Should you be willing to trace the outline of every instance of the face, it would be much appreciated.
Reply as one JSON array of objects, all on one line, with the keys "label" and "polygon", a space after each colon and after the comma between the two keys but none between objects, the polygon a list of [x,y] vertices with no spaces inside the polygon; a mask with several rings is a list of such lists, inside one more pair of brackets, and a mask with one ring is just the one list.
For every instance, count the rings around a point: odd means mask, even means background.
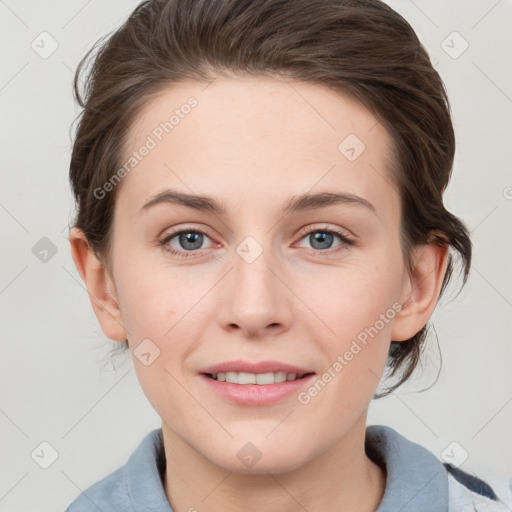
[{"label": "face", "polygon": [[[134,151],[145,153],[118,186],[112,252],[115,292],[140,385],[161,419],[167,441],[186,446],[215,465],[237,472],[286,471],[300,466],[337,445],[364,422],[366,410],[384,369],[399,303],[403,303],[406,275],[399,242],[400,202],[389,173],[391,139],[381,124],[359,103],[316,85],[284,82],[266,78],[221,78],[208,85],[185,81],[165,91],[145,107],[129,134],[126,161]],[[251,375],[235,374],[235,378],[248,378],[282,368],[287,375],[296,367],[305,378],[273,384],[242,384],[214,381],[203,373],[244,370]],[[164,191],[205,196],[210,200],[179,200],[171,194],[144,207]],[[252,469],[242,458],[252,450],[262,457]],[[270,366],[244,366],[240,363],[270,362]],[[235,361],[228,369],[211,367]]]}]

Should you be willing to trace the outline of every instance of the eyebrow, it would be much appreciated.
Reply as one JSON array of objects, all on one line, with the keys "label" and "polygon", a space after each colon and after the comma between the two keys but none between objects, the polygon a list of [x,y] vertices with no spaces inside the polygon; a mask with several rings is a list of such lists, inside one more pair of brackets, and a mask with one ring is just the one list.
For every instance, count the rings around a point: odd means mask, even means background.
[{"label": "eyebrow", "polygon": [[[306,193],[299,196],[293,196],[283,208],[282,215],[302,211],[313,210],[334,205],[343,204],[359,206],[363,206],[375,214],[377,213],[375,207],[368,200],[350,193],[320,192],[314,194]],[[166,189],[152,197],[139,209],[139,214],[144,213],[154,206],[162,204],[172,204],[184,206],[199,211],[212,213],[220,216],[226,214],[227,210],[226,204],[208,196],[203,195],[191,194],[170,189]]]}]

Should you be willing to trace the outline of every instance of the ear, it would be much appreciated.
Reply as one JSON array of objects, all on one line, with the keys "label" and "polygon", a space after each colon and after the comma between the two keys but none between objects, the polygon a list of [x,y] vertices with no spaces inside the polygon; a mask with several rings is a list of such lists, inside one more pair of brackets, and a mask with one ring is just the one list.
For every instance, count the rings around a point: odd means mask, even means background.
[{"label": "ear", "polygon": [[125,341],[127,338],[126,331],[122,320],[115,290],[115,283],[103,265],[98,259],[90,248],[87,240],[82,230],[75,227],[71,230],[69,238],[73,260],[78,271],[86,286],[93,309],[102,329],[106,336],[115,341]]},{"label": "ear", "polygon": [[421,330],[427,323],[434,309],[438,299],[448,262],[449,245],[442,246],[435,242],[416,247],[414,255],[414,267],[411,275],[407,276],[402,303],[403,307],[396,316],[391,333],[391,341],[403,341],[411,338]]}]

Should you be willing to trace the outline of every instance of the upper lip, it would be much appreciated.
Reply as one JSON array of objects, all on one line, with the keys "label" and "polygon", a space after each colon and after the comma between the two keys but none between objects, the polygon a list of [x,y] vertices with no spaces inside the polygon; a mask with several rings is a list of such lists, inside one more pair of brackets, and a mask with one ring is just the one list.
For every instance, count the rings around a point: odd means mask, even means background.
[{"label": "upper lip", "polygon": [[269,360],[257,362],[252,362],[241,360],[236,360],[234,361],[228,361],[204,368],[199,372],[214,375],[219,373],[232,372],[244,372],[256,374],[260,374],[274,372],[280,372],[300,374],[315,373],[308,369],[276,361]]}]

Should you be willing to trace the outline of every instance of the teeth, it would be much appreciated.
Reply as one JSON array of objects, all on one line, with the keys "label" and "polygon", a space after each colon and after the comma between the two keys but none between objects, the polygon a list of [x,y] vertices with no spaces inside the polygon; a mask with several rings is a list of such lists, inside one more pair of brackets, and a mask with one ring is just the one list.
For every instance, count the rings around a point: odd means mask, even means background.
[{"label": "teeth", "polygon": [[298,378],[300,378],[304,375],[299,375],[295,373],[275,372],[271,372],[260,374],[256,374],[245,372],[220,372],[217,374],[212,375],[213,379],[223,382],[225,382],[245,385],[246,384],[253,384],[264,385],[296,380]]},{"label": "teeth", "polygon": [[[244,372],[240,372],[239,374],[238,372],[238,383],[241,384],[256,384],[256,375],[254,374]],[[236,373],[233,372],[229,372],[232,373],[231,379],[236,379]]]}]

